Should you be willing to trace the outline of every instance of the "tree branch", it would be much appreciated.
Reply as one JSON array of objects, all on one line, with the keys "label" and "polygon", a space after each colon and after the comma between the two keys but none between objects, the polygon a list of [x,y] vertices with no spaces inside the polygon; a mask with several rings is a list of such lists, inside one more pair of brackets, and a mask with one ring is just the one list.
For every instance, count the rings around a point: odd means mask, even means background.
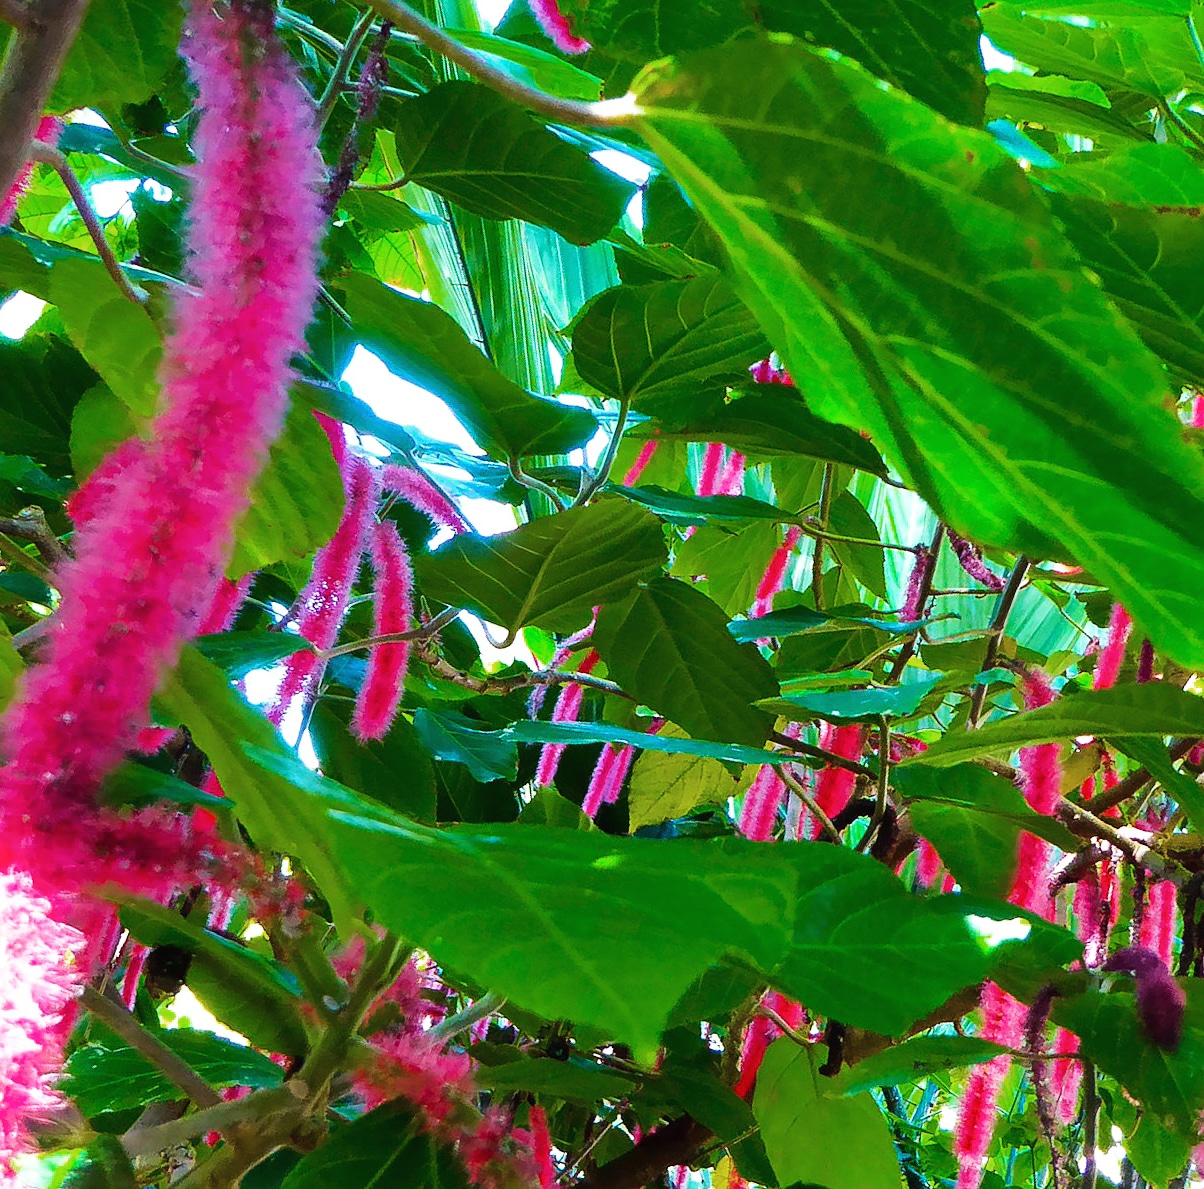
[{"label": "tree branch", "polygon": [[[1143,787],[1155,778],[1144,768],[1137,768],[1111,789],[1105,790],[1093,797],[1089,803],[1092,813],[1098,814],[1121,803],[1140,792]],[[1174,762],[1186,756],[1197,744],[1197,740],[1175,740],[1168,749],[1169,759]]]},{"label": "tree branch", "polygon": [[616,127],[631,123],[637,112],[632,97],[590,103],[558,98],[522,83],[475,52],[468,49],[406,4],[391,0],[371,0],[372,7],[402,32],[410,35],[429,48],[439,53],[477,80],[524,107],[551,121],[577,126],[594,127]]},{"label": "tree branch", "polygon": [[[1004,589],[999,595],[991,623],[991,633],[980,672],[985,672],[993,667],[1005,634],[1007,622],[1030,565],[1028,557],[1020,556],[1016,561]],[[970,728],[976,727],[987,695],[987,685],[981,684],[975,686],[971,696],[971,707],[968,722]]]},{"label": "tree branch", "polygon": [[0,20],[19,30],[27,29],[29,23],[29,14],[28,5],[22,0],[0,0]]},{"label": "tree branch", "polygon": [[0,68],[0,195],[7,194],[15,183],[25,162],[39,122],[87,10],[89,0],[40,0],[34,5],[19,5],[16,0],[5,0],[4,19],[16,25],[17,32],[11,37]]},{"label": "tree branch", "polygon": [[703,1145],[713,1137],[714,1133],[689,1115],[684,1115],[647,1134],[635,1146],[577,1182],[573,1189],[641,1189],[672,1165],[688,1163]]},{"label": "tree branch", "polygon": [[124,274],[104,234],[104,230],[81,183],[64,155],[55,147],[36,140],[30,146],[29,154],[31,159],[50,165],[61,179],[77,209],[102,262],[123,295],[136,304],[144,304],[148,299],[148,294],[139,286],[133,285]]},{"label": "tree branch", "polygon": [[67,553],[49,526],[42,508],[35,506],[30,506],[20,510],[15,517],[0,518],[0,533],[35,544],[50,567],[57,566],[67,559]]},{"label": "tree branch", "polygon": [[206,1108],[217,1106],[223,1101],[220,1095],[181,1058],[152,1033],[142,1026],[132,1014],[100,992],[91,987],[85,987],[80,998],[82,1005],[162,1073],[193,1102],[199,1107]]}]

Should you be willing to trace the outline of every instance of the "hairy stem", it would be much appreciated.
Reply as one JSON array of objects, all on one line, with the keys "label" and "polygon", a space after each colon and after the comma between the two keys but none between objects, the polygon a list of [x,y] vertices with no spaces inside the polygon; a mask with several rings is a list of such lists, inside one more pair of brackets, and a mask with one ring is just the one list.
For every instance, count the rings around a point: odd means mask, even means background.
[{"label": "hairy stem", "polygon": [[317,121],[318,128],[323,128],[328,121],[347,81],[353,63],[369,32],[374,19],[372,11],[360,15],[340,52],[319,103]]},{"label": "hairy stem", "polygon": [[[988,642],[982,665],[982,673],[993,668],[1005,634],[1007,622],[1030,565],[1028,557],[1020,556],[1016,560],[1005,587],[998,597],[992,620]],[[968,722],[970,728],[976,727],[982,712],[987,692],[986,684],[975,685],[971,698],[971,707]]]}]

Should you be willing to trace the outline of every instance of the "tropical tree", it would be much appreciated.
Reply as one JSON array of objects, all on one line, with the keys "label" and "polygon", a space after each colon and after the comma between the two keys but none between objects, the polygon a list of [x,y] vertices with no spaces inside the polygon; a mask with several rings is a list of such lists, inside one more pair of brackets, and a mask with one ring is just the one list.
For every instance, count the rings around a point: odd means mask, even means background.
[{"label": "tropical tree", "polygon": [[489,12],[466,0],[188,0],[0,0],[9,40],[0,77],[0,930],[0,1182],[36,1186],[456,1186],[957,1188],[1188,1183],[1204,1105],[1204,791],[1204,461],[1204,314],[1204,53],[1190,0],[795,3],[736,0],[518,0]]}]

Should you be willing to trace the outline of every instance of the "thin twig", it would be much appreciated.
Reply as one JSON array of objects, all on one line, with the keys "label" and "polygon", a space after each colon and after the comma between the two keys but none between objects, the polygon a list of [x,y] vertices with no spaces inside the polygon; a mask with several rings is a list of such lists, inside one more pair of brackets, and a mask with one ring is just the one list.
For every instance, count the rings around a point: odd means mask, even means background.
[{"label": "thin twig", "polygon": [[370,29],[375,17],[371,11],[360,15],[340,52],[319,103],[316,120],[317,128],[322,129],[329,119],[346,82],[353,63]]},{"label": "thin twig", "polygon": [[567,506],[559,492],[548,484],[523,471],[518,459],[508,459],[507,466],[510,474],[519,484],[528,489],[544,495],[558,511],[565,511]]},{"label": "thin twig", "polygon": [[[926,559],[925,569],[921,572],[918,588],[915,592],[915,605],[917,618],[923,619],[926,606],[930,598],[936,569],[936,559],[944,537],[945,531],[944,525],[939,523],[929,544],[922,554],[918,552],[916,564],[921,564],[921,558]],[[892,664],[888,679],[892,683],[899,680],[914,654],[918,645],[920,628],[909,636],[900,649]]]},{"label": "thin twig", "polygon": [[49,580],[49,570],[44,564],[28,554],[17,544],[0,534],[0,557],[25,569],[45,581]]},{"label": "thin twig", "polygon": [[35,140],[30,147],[30,158],[51,166],[60,177],[72,200],[106,269],[124,296],[136,304],[143,304],[149,299],[145,290],[129,281],[116,258],[104,234],[104,230],[81,183],[64,155],[57,148]]},{"label": "thin twig", "polygon": [[1100,1102],[1097,1089],[1095,1068],[1092,1062],[1084,1060],[1082,1070],[1083,1103],[1084,1109],[1083,1144],[1084,1166],[1080,1189],[1096,1189],[1098,1173],[1096,1154],[1098,1143],[1098,1123]]},{"label": "thin twig", "polygon": [[879,721],[879,741],[878,752],[879,768],[877,777],[875,806],[870,821],[858,847],[862,853],[867,852],[885,816],[888,804],[889,788],[890,723],[884,715]]},{"label": "thin twig", "polygon": [[[817,520],[819,529],[826,533],[829,524],[833,495],[835,466],[829,463],[824,466],[821,483],[820,505]],[[823,536],[817,536],[812,559],[812,590],[813,600],[816,610],[822,610],[822,580],[825,550]]]},{"label": "thin twig", "polygon": [[786,751],[797,754],[804,758],[822,761],[824,766],[837,767],[868,777],[874,776],[874,770],[868,766],[819,747],[792,738],[786,734],[774,731],[770,735],[770,740],[776,743]]},{"label": "thin twig", "polygon": [[[993,614],[988,642],[980,672],[986,672],[993,668],[1006,631],[1007,622],[1030,565],[1029,559],[1023,555],[1017,558],[1004,589],[999,595]],[[972,729],[978,725],[987,693],[987,684],[977,684],[972,692],[968,727]]]},{"label": "thin twig", "polygon": [[[1092,811],[1098,815],[1107,809],[1115,806],[1136,795],[1155,777],[1144,768],[1137,768],[1111,789],[1105,790],[1092,798],[1090,804]],[[1168,757],[1173,762],[1183,758],[1196,746],[1198,741],[1182,739],[1173,742],[1168,749]]]},{"label": "thin twig", "polygon": [[281,1110],[296,1109],[299,1101],[288,1088],[276,1087],[262,1091],[253,1097],[231,1102],[221,1101],[215,1105],[177,1119],[150,1126],[136,1124],[121,1136],[121,1144],[130,1159],[160,1152],[190,1141],[211,1131],[223,1133],[233,1127]]},{"label": "thin twig", "polygon": [[638,112],[631,97],[589,103],[563,99],[538,90],[523,83],[479,54],[466,48],[408,5],[391,0],[371,0],[375,10],[393,23],[400,32],[408,34],[460,67],[471,76],[509,99],[550,120],[570,125],[590,127],[615,127],[630,124]]},{"label": "thin twig", "polygon": [[49,566],[54,567],[67,560],[67,553],[51,529],[41,508],[36,506],[30,506],[20,510],[15,517],[0,518],[0,533],[27,541],[36,545]]},{"label": "thin twig", "polygon": [[1189,125],[1168,100],[1159,101],[1158,107],[1171,121],[1196,150],[1204,150],[1204,138]]},{"label": "thin twig", "polygon": [[1058,806],[1057,814],[1073,832],[1081,836],[1100,838],[1110,843],[1123,853],[1131,862],[1149,871],[1158,879],[1172,882],[1178,888],[1186,887],[1191,878],[1190,873],[1178,864],[1168,860],[1141,841],[1118,829],[1079,806],[1064,799]]},{"label": "thin twig", "polygon": [[443,1044],[459,1033],[499,1011],[506,1003],[505,997],[489,991],[463,1010],[447,1018],[430,1029],[427,1035],[438,1044]]},{"label": "thin twig", "polygon": [[134,1016],[123,1007],[92,987],[86,986],[79,997],[82,1005],[161,1072],[194,1103],[201,1108],[217,1106],[223,1101],[220,1095],[190,1066],[160,1039],[141,1025]]},{"label": "thin twig", "polygon": [[456,619],[462,613],[459,608],[452,607],[446,609],[418,628],[405,632],[381,634],[335,646],[318,654],[321,660],[328,661],[336,657],[370,649],[380,644],[400,643],[429,638]]},{"label": "thin twig", "polygon": [[788,769],[787,764],[779,767],[778,774],[783,783],[800,799],[819,824],[822,832],[832,841],[840,845],[843,841],[840,832],[806,787]]},{"label": "thin twig", "polygon": [[614,463],[626,426],[630,408],[630,397],[625,395],[621,401],[616,421],[605,452],[594,475],[584,484],[572,506],[580,506],[588,502],[607,481]]},{"label": "thin twig", "polygon": [[[21,6],[20,23],[15,34],[10,37],[0,70],[0,194],[9,194],[24,166],[40,120],[88,7],[88,0],[40,0],[35,7]],[[18,13],[14,0],[8,0],[9,13]]]},{"label": "thin twig", "polygon": [[479,694],[505,692],[537,686],[546,686],[574,683],[629,699],[629,695],[613,682],[578,672],[554,670],[534,670],[508,677],[477,677],[457,669],[428,647],[415,650],[415,656],[438,675],[455,684]]}]

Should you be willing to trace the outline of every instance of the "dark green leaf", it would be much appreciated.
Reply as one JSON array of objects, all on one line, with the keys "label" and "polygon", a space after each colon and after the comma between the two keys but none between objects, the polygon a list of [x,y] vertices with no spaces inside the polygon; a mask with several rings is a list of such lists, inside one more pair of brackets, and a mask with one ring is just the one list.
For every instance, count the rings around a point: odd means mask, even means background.
[{"label": "dark green leaf", "polygon": [[673,579],[657,578],[620,603],[603,606],[592,640],[615,680],[633,697],[660,712],[693,736],[755,745],[764,741],[772,724],[768,715],[750,704],[775,692],[776,684],[771,669],[753,645],[738,645],[727,630],[727,617],[719,606],[691,586]]},{"label": "dark green leaf", "polygon": [[68,473],[72,470],[69,449],[72,412],[84,392],[96,384],[96,375],[74,348],[64,340],[54,337],[30,336],[16,343],[0,338],[0,373],[5,377],[0,389],[0,438],[7,453],[31,455],[53,472]]},{"label": "dark green leaf", "polygon": [[230,808],[232,801],[205,792],[176,776],[128,759],[107,777],[98,798],[105,804],[142,806],[158,800],[166,800],[180,806],[201,806],[217,813]]},{"label": "dark green leaf", "polygon": [[631,770],[628,798],[629,826],[632,831],[646,825],[652,825],[683,816],[704,805],[722,804],[736,792],[736,786],[727,768],[715,759],[684,754],[646,752],[638,757]]},{"label": "dark green leaf", "polygon": [[133,897],[120,898],[122,924],[136,939],[149,946],[173,945],[192,954],[186,982],[215,1016],[265,1050],[300,1056],[307,1050],[307,1034],[300,1015],[300,992],[295,977],[283,966],[210,931],[153,902]]},{"label": "dark green leaf", "polygon": [[749,366],[768,355],[769,345],[751,313],[721,277],[706,276],[683,280],[670,280],[642,286],[618,286],[596,297],[573,327],[573,360],[582,379],[608,396],[629,399],[635,408],[669,421],[687,422],[722,396],[725,384],[746,379]]},{"label": "dark green leaf", "polygon": [[1143,1111],[1136,1130],[1125,1138],[1125,1151],[1139,1174],[1151,1185],[1170,1185],[1188,1166],[1194,1142],[1184,1135],[1165,1126],[1155,1112]]},{"label": "dark green leaf", "polygon": [[821,1185],[828,1189],[894,1189],[900,1183],[898,1161],[887,1122],[871,1095],[862,1095],[855,1098],[831,1098],[824,1096],[825,1080],[817,1074],[813,1046],[801,1046],[786,1038],[780,1038],[766,1051],[757,1080],[753,1108],[766,1149],[780,1185],[807,1184]]},{"label": "dark green leaf", "polygon": [[482,1068],[477,1075],[480,1084],[501,1094],[509,1094],[521,1091],[592,1103],[602,1099],[622,1099],[632,1094],[633,1082],[597,1065],[577,1059],[561,1061],[544,1058],[522,1058],[489,1068]]},{"label": "dark green leaf", "polygon": [[467,81],[446,82],[402,105],[394,129],[397,151],[407,179],[444,196],[469,211],[493,218],[516,218],[551,227],[572,243],[587,244],[602,238],[620,219],[633,191],[632,186],[544,127],[517,105],[487,86]]},{"label": "dark green leaf", "polygon": [[194,643],[201,655],[221,668],[234,680],[244,677],[253,670],[268,668],[277,662],[299,651],[312,651],[312,646],[304,639],[292,632],[252,631],[235,631],[200,637]]},{"label": "dark green leaf", "polygon": [[950,732],[908,763],[943,767],[982,756],[1009,752],[1018,747],[1070,739],[1086,735],[1124,740],[1131,738],[1159,738],[1175,735],[1194,738],[1204,736],[1204,699],[1162,683],[1140,685],[1124,685],[1105,690],[1083,692],[1061,698],[1044,707],[990,723],[975,731]]},{"label": "dark green leaf", "polygon": [[[102,1044],[88,1044],[74,1051],[66,1064],[66,1078],[61,1087],[87,1118],[105,1112],[141,1106],[156,1100],[178,1100],[182,1093],[141,1054],[130,1048],[109,1048]],[[278,1085],[284,1076],[281,1068],[263,1054],[208,1032],[184,1028],[159,1031],[157,1037],[213,1087],[246,1086],[254,1089]]]},{"label": "dark green leaf", "polygon": [[610,493],[646,507],[663,520],[676,525],[700,525],[710,522],[743,524],[766,520],[777,523],[788,522],[792,519],[790,513],[761,500],[744,496],[717,495],[704,497],[677,493],[658,486],[626,487],[612,483],[606,488]]},{"label": "dark green leaf", "polygon": [[424,748],[436,759],[464,764],[478,781],[513,780],[517,777],[517,747],[505,732],[482,729],[482,725],[454,711],[436,711],[419,708],[414,715],[414,728]]},{"label": "dark green leaf", "polygon": [[427,597],[472,610],[514,633],[529,623],[569,632],[583,625],[593,606],[625,597],[637,581],[661,568],[667,556],[660,524],[650,514],[619,500],[601,502],[530,522],[512,532],[485,538],[462,534],[432,555],[418,557],[415,569],[419,587]]},{"label": "dark green leaf", "polygon": [[[867,429],[946,522],[976,540],[1036,556],[1071,556],[1108,584],[1162,648],[1184,664],[1204,664],[1204,634],[1196,604],[1204,578],[1204,463],[1181,439],[1165,407],[1166,381],[1158,365],[1079,266],[1044,206],[1003,151],[984,133],[954,127],[899,93],[882,89],[855,67],[791,44],[736,45],[647,73],[640,88],[641,129],[731,253],[739,288],[817,414]],[[755,71],[759,86],[742,85]]]},{"label": "dark green leaf", "polygon": [[51,478],[42,467],[24,455],[8,455],[0,454],[0,482],[4,482],[32,495],[54,498],[61,497],[69,491],[71,486],[69,481]]},{"label": "dark green leaf", "polygon": [[447,401],[482,449],[513,455],[563,452],[578,446],[594,432],[597,423],[588,412],[539,399],[502,376],[487,358],[471,343],[451,317],[436,306],[408,296],[363,275],[352,275],[340,282],[346,294],[346,305],[360,340],[401,375]]},{"label": "dark green leaf", "polygon": [[469,1189],[463,1166],[450,1148],[441,1148],[419,1123],[411,1105],[403,1098],[396,1099],[334,1132],[320,1147],[306,1155],[286,1176],[280,1189],[410,1189]]},{"label": "dark green leaf", "polygon": [[878,1087],[921,1081],[929,1076],[956,1068],[984,1063],[1007,1051],[1006,1047],[979,1038],[950,1035],[929,1035],[910,1039],[844,1068],[837,1078],[823,1083],[826,1093],[850,1096]]},{"label": "dark green leaf", "polygon": [[891,634],[909,634],[922,626],[924,621],[896,622],[874,618],[841,615],[835,612],[820,612],[804,606],[797,606],[775,611],[755,619],[740,619],[731,621],[727,627],[738,642],[749,642],[765,637],[783,638],[806,632],[818,634],[843,633],[858,627],[866,627]]},{"label": "dark green leaf", "polygon": [[1142,766],[1162,785],[1164,792],[1182,808],[1196,831],[1204,831],[1204,791],[1191,775],[1176,768],[1161,740],[1129,738],[1120,740],[1116,745],[1118,749]]},{"label": "dark green leaf", "polygon": [[833,540],[828,543],[828,547],[841,565],[873,594],[884,600],[887,596],[885,574],[884,551],[875,544],[880,540],[877,526],[861,502],[848,491],[843,491],[836,496],[832,503],[828,526],[831,533],[854,540],[874,542],[870,545],[853,545],[847,541]]},{"label": "dark green leaf", "polygon": [[880,717],[906,718],[914,714],[941,679],[940,674],[898,685],[880,688],[827,691],[798,691],[785,687],[780,698],[767,699],[762,705],[780,712],[797,715],[799,710],[834,721],[866,721]]}]

